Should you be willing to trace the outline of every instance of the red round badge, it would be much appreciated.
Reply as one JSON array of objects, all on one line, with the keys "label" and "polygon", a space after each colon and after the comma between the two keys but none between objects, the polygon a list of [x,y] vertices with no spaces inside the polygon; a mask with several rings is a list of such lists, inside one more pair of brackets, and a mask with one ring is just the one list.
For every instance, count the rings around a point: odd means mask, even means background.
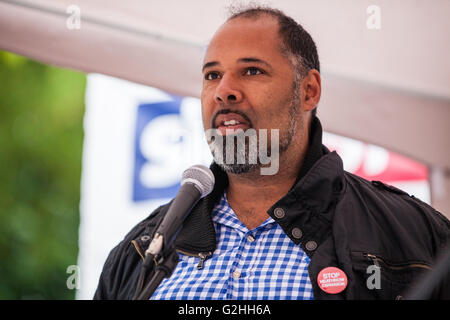
[{"label": "red round badge", "polygon": [[346,274],[338,268],[334,267],[328,267],[321,270],[317,278],[317,281],[320,288],[327,293],[332,294],[336,294],[342,292],[346,287],[348,282]]}]

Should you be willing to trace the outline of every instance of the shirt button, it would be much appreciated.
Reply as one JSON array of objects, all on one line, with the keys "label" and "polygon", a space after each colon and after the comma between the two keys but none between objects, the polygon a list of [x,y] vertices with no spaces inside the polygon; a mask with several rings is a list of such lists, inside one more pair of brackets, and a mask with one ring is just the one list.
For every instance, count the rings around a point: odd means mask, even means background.
[{"label": "shirt button", "polygon": [[299,239],[302,237],[302,232],[300,228],[295,227],[295,228],[292,229],[291,233],[294,238]]},{"label": "shirt button", "polygon": [[309,241],[305,244],[305,248],[309,251],[314,251],[317,247],[317,243],[314,241]]},{"label": "shirt button", "polygon": [[255,239],[252,235],[248,235],[247,238],[248,241],[250,242],[254,242],[255,240]]},{"label": "shirt button", "polygon": [[232,275],[234,279],[236,279],[240,278],[241,274],[240,272],[236,271],[234,271]]},{"label": "shirt button", "polygon": [[285,212],[281,207],[280,209],[279,207],[274,210],[274,214],[276,218],[281,219],[285,217]]}]

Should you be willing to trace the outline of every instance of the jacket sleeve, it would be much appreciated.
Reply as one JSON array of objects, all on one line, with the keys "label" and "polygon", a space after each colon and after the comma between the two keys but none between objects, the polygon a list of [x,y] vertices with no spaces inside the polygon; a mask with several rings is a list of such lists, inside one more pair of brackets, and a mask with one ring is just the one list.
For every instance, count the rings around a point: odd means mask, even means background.
[{"label": "jacket sleeve", "polygon": [[[436,268],[440,268],[442,273],[442,278],[435,292],[434,296],[432,295],[432,299],[446,300],[450,300],[450,268],[448,268],[446,272],[442,272],[442,266],[448,266],[449,261],[450,241],[450,223],[448,219],[438,212],[436,210],[435,213],[439,222],[441,235],[440,236],[441,241],[440,245],[435,256],[436,262],[439,266],[435,265]],[[439,273],[439,270],[434,271]]]},{"label": "jacket sleeve", "polygon": [[[412,198],[416,203],[420,204],[422,209],[427,212],[430,232],[431,238],[435,238],[433,242],[434,246],[433,254],[434,258],[434,263],[433,268],[431,271],[431,276],[435,276],[439,281],[429,297],[431,299],[446,300],[450,299],[450,269],[445,272],[440,272],[436,270],[437,264],[443,262],[442,259],[450,249],[450,221],[442,214],[430,206],[424,203],[420,200],[412,196]],[[430,278],[426,277],[423,279],[428,282]],[[436,272],[441,274],[433,274]],[[420,290],[420,286],[416,287]]]},{"label": "jacket sleeve", "polygon": [[134,247],[131,241],[145,234],[149,235],[152,234],[160,219],[158,218],[161,207],[154,211],[151,215],[134,227],[125,237],[109,254],[103,267],[95,294],[93,300],[123,300],[132,299],[135,292],[137,281],[141,268],[142,259]]},{"label": "jacket sleeve", "polygon": [[[450,300],[450,269],[447,269],[446,274],[443,275],[443,279],[441,280],[439,285],[437,289],[435,291],[435,296],[430,297],[433,299],[446,300]],[[448,245],[446,249],[446,253],[442,253],[442,254],[441,258],[443,260],[439,262],[443,263],[443,266],[448,266],[449,261],[448,254],[448,253],[450,249],[450,245]]]},{"label": "jacket sleeve", "polygon": [[109,254],[105,263],[102,270],[97,288],[93,298],[95,300],[112,300],[117,299],[116,293],[114,289],[114,281],[113,283],[115,269],[115,265],[117,260],[117,256],[120,254],[120,250],[121,244],[117,245]]}]

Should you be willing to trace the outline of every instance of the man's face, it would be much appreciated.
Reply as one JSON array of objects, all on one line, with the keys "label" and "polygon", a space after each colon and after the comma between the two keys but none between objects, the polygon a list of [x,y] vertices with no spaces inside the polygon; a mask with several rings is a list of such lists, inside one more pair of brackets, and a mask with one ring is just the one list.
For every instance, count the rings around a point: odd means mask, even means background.
[{"label": "man's face", "polygon": [[261,129],[278,129],[280,140],[280,152],[284,152],[290,145],[301,125],[300,96],[299,81],[295,81],[295,76],[291,64],[281,50],[282,44],[278,34],[278,24],[276,20],[270,17],[261,17],[257,19],[238,18],[225,23],[216,33],[211,41],[205,56],[203,72],[202,107],[202,117],[205,130],[212,129],[218,129],[220,133],[224,135],[238,129],[246,130],[251,128],[257,131]]}]

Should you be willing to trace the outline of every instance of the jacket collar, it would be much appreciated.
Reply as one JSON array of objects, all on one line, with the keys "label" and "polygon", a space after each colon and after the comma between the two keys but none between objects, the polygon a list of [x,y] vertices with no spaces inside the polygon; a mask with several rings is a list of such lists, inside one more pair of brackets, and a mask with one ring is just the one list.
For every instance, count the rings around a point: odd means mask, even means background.
[{"label": "jacket collar", "polygon": [[[331,207],[339,198],[344,188],[344,173],[342,161],[336,152],[330,152],[322,143],[322,129],[319,119],[315,117],[312,123],[308,150],[296,182],[289,192],[269,209],[268,213],[282,228],[288,237],[295,243],[301,245],[305,252],[311,255],[329,233],[332,217]],[[226,173],[214,162],[210,167],[215,177],[216,182],[213,191],[207,196],[199,201],[187,219],[175,242],[176,248],[188,252],[213,252],[216,247],[215,229],[211,217],[212,210],[228,185],[228,179]],[[283,209],[284,215],[274,213],[277,208]],[[293,228],[297,228],[294,237]],[[304,245],[308,243],[314,245]]]}]

